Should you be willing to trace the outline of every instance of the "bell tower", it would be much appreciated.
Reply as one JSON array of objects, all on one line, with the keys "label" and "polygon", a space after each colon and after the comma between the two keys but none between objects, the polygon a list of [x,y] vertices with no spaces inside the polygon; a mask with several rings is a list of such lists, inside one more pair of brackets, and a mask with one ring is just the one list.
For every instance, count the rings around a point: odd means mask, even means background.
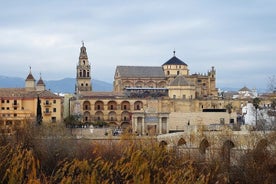
[{"label": "bell tower", "polygon": [[87,54],[86,49],[85,45],[84,47],[84,43],[82,40],[82,46],[80,49],[79,61],[77,67],[75,92],[76,94],[82,91],[92,91],[91,78],[91,67],[89,63]]}]

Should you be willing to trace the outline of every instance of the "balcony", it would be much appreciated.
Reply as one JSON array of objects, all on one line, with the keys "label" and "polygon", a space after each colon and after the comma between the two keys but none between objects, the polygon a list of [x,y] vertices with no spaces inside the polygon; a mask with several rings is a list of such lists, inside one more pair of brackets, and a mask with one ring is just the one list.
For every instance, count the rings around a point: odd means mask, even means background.
[{"label": "balcony", "polygon": [[14,107],[18,107],[19,105],[19,103],[12,103],[13,108]]},{"label": "balcony", "polygon": [[52,111],[44,111],[44,113],[43,111],[44,115],[51,115]]},{"label": "balcony", "polygon": [[45,106],[51,106],[53,104],[51,102],[47,102],[42,104]]}]

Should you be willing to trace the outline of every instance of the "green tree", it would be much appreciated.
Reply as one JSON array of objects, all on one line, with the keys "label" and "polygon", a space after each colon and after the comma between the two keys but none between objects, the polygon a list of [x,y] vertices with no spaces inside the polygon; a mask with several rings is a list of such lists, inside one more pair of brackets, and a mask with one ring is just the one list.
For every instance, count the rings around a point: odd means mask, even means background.
[{"label": "green tree", "polygon": [[43,117],[42,116],[41,103],[41,101],[38,95],[37,100],[37,113],[36,120],[38,125],[41,125]]},{"label": "green tree", "polygon": [[229,114],[229,124],[231,120],[231,115],[233,107],[232,103],[228,103],[225,107],[227,111]]},{"label": "green tree", "polygon": [[71,115],[69,116],[64,119],[64,124],[65,122],[66,127],[72,128],[76,126],[74,125],[80,125],[81,123],[76,116]]}]

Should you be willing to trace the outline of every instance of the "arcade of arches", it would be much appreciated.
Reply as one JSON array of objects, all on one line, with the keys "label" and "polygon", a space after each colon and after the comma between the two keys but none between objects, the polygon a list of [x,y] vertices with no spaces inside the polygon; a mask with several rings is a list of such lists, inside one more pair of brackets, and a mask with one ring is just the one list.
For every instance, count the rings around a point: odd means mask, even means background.
[{"label": "arcade of arches", "polygon": [[[168,120],[169,114],[152,111],[151,113],[146,112],[145,106],[146,100],[123,100],[125,99],[118,100],[108,99],[110,100],[102,99],[90,99],[84,98],[83,100],[79,100],[80,107],[79,114],[83,114],[82,121],[85,124],[100,122],[104,122],[111,126],[124,128],[130,128],[136,133],[140,135],[153,135],[164,134],[168,132]],[[72,108],[75,106],[72,104]]]}]

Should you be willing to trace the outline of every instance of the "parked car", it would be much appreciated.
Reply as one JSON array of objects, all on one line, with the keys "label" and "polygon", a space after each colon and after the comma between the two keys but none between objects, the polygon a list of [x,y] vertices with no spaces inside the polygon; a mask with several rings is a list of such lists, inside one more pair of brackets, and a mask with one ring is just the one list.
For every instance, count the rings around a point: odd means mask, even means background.
[{"label": "parked car", "polygon": [[113,132],[113,136],[117,136],[122,134],[123,132],[123,130],[119,129],[115,129]]}]

